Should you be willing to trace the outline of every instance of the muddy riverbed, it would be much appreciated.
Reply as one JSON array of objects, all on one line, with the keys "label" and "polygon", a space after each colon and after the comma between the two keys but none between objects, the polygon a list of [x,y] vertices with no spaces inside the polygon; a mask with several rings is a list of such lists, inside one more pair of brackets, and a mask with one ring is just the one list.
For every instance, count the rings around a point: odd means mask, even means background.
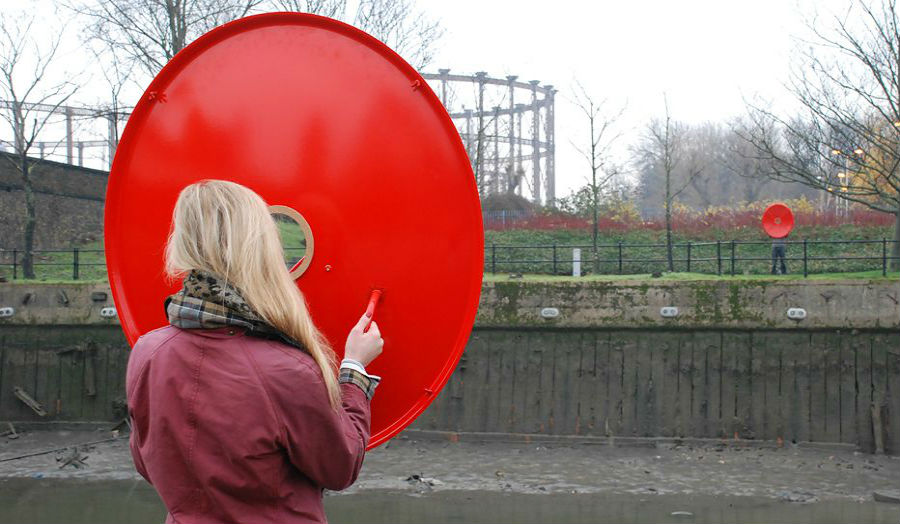
[{"label": "muddy riverbed", "polygon": [[[887,522],[900,523],[900,505],[872,501],[872,491],[900,489],[900,459],[826,448],[787,447],[762,449],[741,444],[691,446],[672,444],[639,447],[460,442],[416,439],[402,436],[369,454],[358,482],[346,492],[328,495],[326,502],[331,522]],[[154,491],[132,469],[126,440],[122,439],[64,451],[0,462],[0,522],[159,522],[166,514]],[[75,444],[110,438],[109,432],[76,432],[55,431],[25,433],[15,440],[0,438],[0,460]]]}]

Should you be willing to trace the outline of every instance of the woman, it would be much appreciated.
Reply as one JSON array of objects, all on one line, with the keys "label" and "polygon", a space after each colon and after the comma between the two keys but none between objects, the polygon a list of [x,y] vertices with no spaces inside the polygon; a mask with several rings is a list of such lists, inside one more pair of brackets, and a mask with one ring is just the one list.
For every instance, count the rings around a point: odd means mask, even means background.
[{"label": "woman", "polygon": [[265,202],[251,190],[229,181],[207,180],[185,187],[177,200],[166,250],[166,271],[170,278],[183,277],[184,289],[164,301],[169,325],[143,335],[135,344],[128,363],[126,383],[129,412],[132,419],[131,450],[137,470],[155,487],[168,510],[167,522],[193,523],[226,522],[325,522],[322,489],[341,490],[351,485],[359,474],[370,432],[369,403],[379,378],[365,373],[365,367],[382,352],[383,342],[377,325],[364,314],[347,335],[344,361],[337,367],[335,354],[312,322],[304,300],[286,269],[278,230]]}]

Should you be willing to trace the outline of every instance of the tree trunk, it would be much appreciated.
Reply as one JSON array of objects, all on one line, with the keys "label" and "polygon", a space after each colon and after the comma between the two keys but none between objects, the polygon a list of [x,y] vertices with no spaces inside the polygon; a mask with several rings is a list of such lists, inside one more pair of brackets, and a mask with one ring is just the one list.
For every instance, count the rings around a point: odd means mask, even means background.
[{"label": "tree trunk", "polygon": [[24,228],[24,249],[23,270],[24,278],[29,279],[35,279],[33,250],[34,244],[34,235],[36,223],[35,200],[32,184],[29,174],[29,168],[27,156],[22,153],[20,161],[20,167],[23,180],[23,187],[25,195],[26,213]]},{"label": "tree trunk", "polygon": [[671,211],[672,198],[671,195],[671,171],[667,170],[666,173],[666,184],[665,207],[666,237],[666,246],[668,270],[670,272],[674,272],[674,264],[672,238]]},{"label": "tree trunk", "polygon": [[594,181],[592,189],[592,201],[593,221],[592,242],[593,268],[595,274],[599,274],[599,264],[598,241],[598,189],[596,185],[596,175],[594,175]]},{"label": "tree trunk", "polygon": [[891,258],[889,267],[891,271],[896,271],[900,270],[900,208],[895,215],[895,225],[893,235],[893,243],[890,252]]},{"label": "tree trunk", "polygon": [[671,213],[671,206],[669,202],[667,202],[666,207],[666,242],[667,256],[668,272],[674,272],[674,266],[673,247],[672,236]]}]

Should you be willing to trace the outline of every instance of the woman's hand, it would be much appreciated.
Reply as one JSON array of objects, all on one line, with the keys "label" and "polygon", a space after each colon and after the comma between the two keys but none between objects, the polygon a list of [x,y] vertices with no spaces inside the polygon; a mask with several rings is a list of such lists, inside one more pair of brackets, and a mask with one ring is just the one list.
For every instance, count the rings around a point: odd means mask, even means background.
[{"label": "woman's hand", "polygon": [[358,361],[365,367],[369,365],[373,360],[381,354],[384,343],[376,322],[372,321],[368,331],[364,332],[367,325],[372,318],[364,314],[357,323],[351,330],[346,340],[344,357]]}]

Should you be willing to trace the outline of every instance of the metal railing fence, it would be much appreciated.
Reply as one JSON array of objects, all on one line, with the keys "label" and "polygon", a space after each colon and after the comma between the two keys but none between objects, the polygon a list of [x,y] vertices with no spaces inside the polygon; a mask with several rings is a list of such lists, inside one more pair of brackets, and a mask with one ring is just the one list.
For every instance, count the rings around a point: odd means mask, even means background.
[{"label": "metal railing fence", "polygon": [[[33,250],[35,277],[39,279],[62,280],[103,280],[108,278],[104,250],[99,248],[89,249],[79,248],[57,249]],[[15,280],[24,278],[23,269],[24,251],[17,249],[0,249],[0,277]],[[293,266],[305,253],[305,247],[285,248],[285,262],[287,267]]]},{"label": "metal railing fence", "polygon": [[[485,272],[494,273],[500,272],[561,275],[571,275],[575,249],[581,250],[580,263],[583,274],[645,274],[669,271],[666,243],[631,243],[620,242],[597,244],[596,254],[591,244],[510,245],[504,244],[485,244]],[[895,241],[884,238],[875,240],[806,240],[784,241],[787,272],[807,276],[811,274],[876,271],[886,275],[895,257],[890,255]],[[674,271],[679,272],[725,275],[773,273],[773,241],[721,241],[679,242],[672,245]]]},{"label": "metal railing fence", "polygon": [[[591,244],[569,244],[515,245],[490,243],[485,245],[485,273],[514,273],[572,275],[573,249],[581,249],[580,262],[583,274],[645,274],[668,271],[666,243],[618,243],[598,244],[595,254]],[[895,257],[890,255],[895,241],[884,238],[875,240],[798,240],[785,242],[785,262],[789,273],[807,276],[811,274],[876,271],[887,274]],[[681,242],[673,244],[673,262],[675,272],[727,275],[772,273],[772,241],[731,241]],[[107,278],[106,263],[103,249],[70,248],[63,249],[33,250],[36,278],[66,280],[99,280]],[[23,251],[16,249],[0,249],[0,275],[13,280],[22,278]],[[289,268],[304,254],[305,248],[289,248],[284,256]]]}]

